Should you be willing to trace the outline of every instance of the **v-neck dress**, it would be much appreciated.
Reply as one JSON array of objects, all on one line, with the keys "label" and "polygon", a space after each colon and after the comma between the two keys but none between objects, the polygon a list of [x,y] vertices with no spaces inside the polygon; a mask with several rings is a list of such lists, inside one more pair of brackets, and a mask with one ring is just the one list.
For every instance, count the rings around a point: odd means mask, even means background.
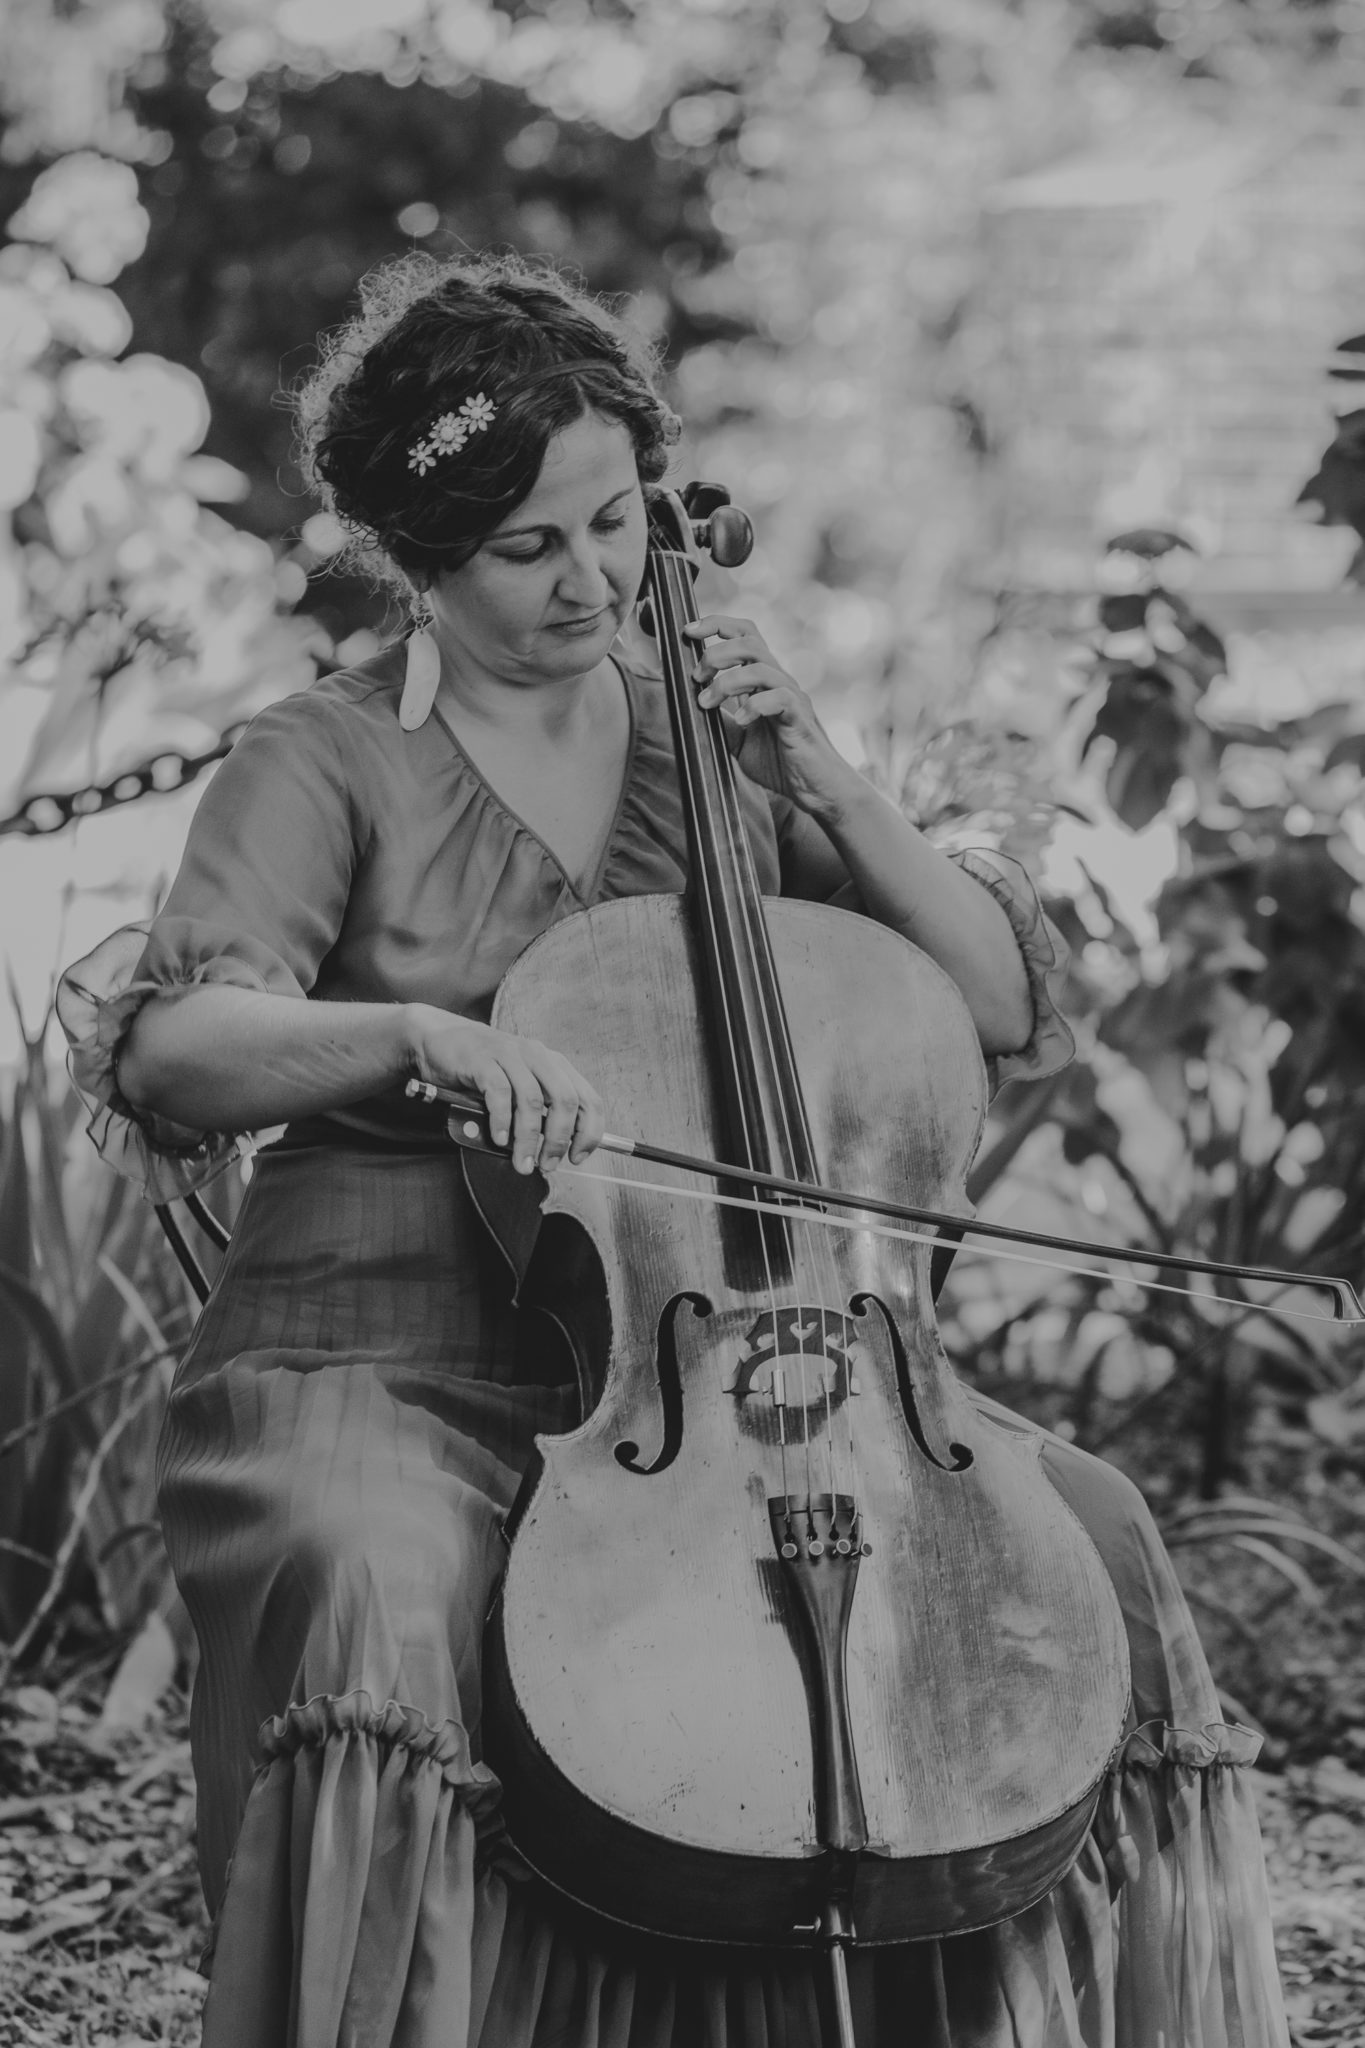
[{"label": "v-neck dress", "polygon": [[[201,1646],[192,1717],[202,1879],[216,1925],[204,2048],[822,2048],[818,1966],[807,1955],[683,1947],[607,1935],[555,1904],[520,1865],[500,1829],[498,1784],[481,1758],[480,1636],[504,1555],[500,1528],[539,1433],[573,1426],[578,1398],[567,1358],[538,1319],[513,1308],[503,1266],[472,1209],[457,1155],[398,1092],[293,1126],[260,1149],[227,1257],[174,1383],[158,1457],[162,1532]],[[484,1020],[504,972],[539,932],[591,901],[683,889],[686,844],[661,689],[627,669],[632,734],[618,808],[592,883],[579,893],[545,844],[502,802],[439,717],[408,734],[397,723],[402,654],[394,650],[270,708],[253,721],[203,797],[175,883],[151,927],[120,931],[65,976],[58,1004],[101,1152],[162,1201],[205,1180],[236,1152],[237,1134],[193,1131],[133,1111],[118,1091],[117,1050],[142,1002],[222,981],[293,997],[429,1003]],[[1248,1774],[1257,1739],[1226,1725],[1186,1608],[1140,1495],[1111,1468],[983,1401],[1021,1458],[1036,1459],[1095,1540],[1129,1626],[1133,1720],[1079,1861],[1050,1897],[1018,1919],[978,1934],[855,1955],[852,1986],[860,2048],[1286,2048]],[[1052,941],[1022,871],[992,856],[958,857],[1007,910],[1030,973],[1036,1023],[1028,1046],[994,1075],[1047,1073],[1069,1056],[1070,1037],[1048,994]],[[815,894],[813,825],[745,781],[744,817],[764,891]]]}]

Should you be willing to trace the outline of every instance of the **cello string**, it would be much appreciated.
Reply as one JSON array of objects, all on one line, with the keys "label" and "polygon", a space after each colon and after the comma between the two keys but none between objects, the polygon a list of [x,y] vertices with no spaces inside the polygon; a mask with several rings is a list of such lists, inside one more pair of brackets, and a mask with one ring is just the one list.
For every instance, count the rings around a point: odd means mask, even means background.
[{"label": "cello string", "polygon": [[[754,920],[762,916],[759,886],[750,841],[739,807],[732,757],[720,722],[723,715],[718,708],[702,721],[718,787],[729,790],[735,801],[731,807],[722,806],[720,814],[733,870],[743,883],[738,900],[743,924],[742,941],[747,949],[751,986],[762,986],[759,965],[762,955]],[[832,1318],[825,1296],[823,1262],[809,1229],[805,1229],[807,1266],[815,1282],[818,1307],[819,1355],[825,1364],[824,1395],[830,1496],[838,1491],[834,1461],[835,1443],[831,1380],[833,1363],[826,1349],[826,1337]],[[808,1503],[813,1496],[807,1333],[805,1325],[796,1324],[802,1405],[802,1432]],[[775,1107],[789,1159],[794,1163],[798,1156],[785,1091],[778,1089]],[[780,1072],[773,1022],[765,1006],[760,1006],[757,1019],[773,1075]],[[683,564],[675,565],[682,588],[690,592],[690,579]]]},{"label": "cello string", "polygon": [[[823,1388],[830,1502],[840,1490],[836,1465],[836,1422],[833,1402],[835,1367],[828,1350],[828,1332],[833,1321],[843,1322],[842,1312],[837,1318],[831,1314],[826,1297],[826,1269],[829,1244],[815,1238],[801,1208],[808,1266],[815,1283],[819,1314],[819,1352],[825,1367]],[[756,921],[763,921],[761,892],[751,842],[736,800],[737,834],[732,819],[725,818],[732,859],[743,873],[745,888],[740,898],[751,964],[763,957]],[[721,722],[723,715],[719,707],[705,722],[717,776],[734,787],[734,764]],[[847,1492],[856,1495],[856,1454],[853,1422],[851,1362],[846,1351],[843,1356],[845,1422],[847,1433]],[[804,1428],[807,1447],[807,1482],[809,1495],[809,1410],[805,1371],[806,1339],[800,1335]],[[779,1071],[773,1021],[764,1009],[760,1018],[772,1071]],[[779,1093],[777,1108],[790,1157],[797,1157],[785,1093]],[[765,923],[762,930],[762,945],[769,945]]]},{"label": "cello string", "polygon": [[[773,1380],[773,1393],[778,1412],[783,1495],[789,1497],[785,1402],[785,1376],[780,1365],[780,1331],[777,1292],[767,1238],[755,1201],[752,1207],[767,1293],[773,1358],[772,1372],[783,1375]],[[684,646],[676,620],[688,618],[692,579],[685,563],[670,555],[666,561],[674,583],[669,602],[675,628],[673,642],[675,650]],[[704,811],[715,845],[721,843],[710,791],[703,777],[696,787],[696,806]],[[801,1361],[801,1398],[807,1493],[810,1489],[807,1392],[803,1357]],[[738,1069],[739,1057],[736,1029],[722,982],[721,998],[732,1064]],[[727,906],[723,904],[730,946],[738,946]],[[678,685],[684,692],[688,687],[688,679],[680,674]],[[699,721],[709,741],[709,721]],[[732,841],[729,850],[733,868],[735,853]],[[787,1233],[786,1217],[782,1229]]]},{"label": "cello string", "polygon": [[[667,667],[672,655],[675,665],[674,688],[685,694],[688,688],[680,653],[684,644],[678,622],[687,618],[685,595],[690,589],[690,573],[685,579],[675,556],[654,550],[650,557],[661,657]],[[735,1206],[754,1210],[755,1231],[763,1267],[773,1351],[773,1371],[778,1372],[778,1308],[774,1278],[766,1234],[757,1213],[758,1189],[753,1204],[740,1201]],[[686,781],[694,812],[705,816],[714,840],[716,836],[716,823],[705,782],[695,776],[685,748],[677,751],[679,775]],[[723,977],[718,990],[721,1020],[732,1066],[739,1069],[738,1035]],[[786,1419],[782,1405],[778,1406],[783,1497],[788,1495]],[[782,1387],[782,1381],[774,1380],[774,1398]],[[673,588],[667,587],[668,572],[673,571]],[[671,631],[668,641],[664,637],[665,623]]]},{"label": "cello string", "polygon": [[[1086,1278],[1107,1278],[1116,1284],[1122,1279],[1149,1292],[1161,1292],[1199,1304],[1217,1304],[1237,1309],[1243,1316],[1256,1313],[1342,1327],[1359,1327],[1359,1323],[1343,1325],[1333,1315],[1315,1310],[1296,1309],[1281,1304],[1273,1295],[1269,1302],[1259,1303],[1211,1291],[1206,1293],[1172,1283],[1107,1273],[1102,1266],[1084,1265],[1001,1246],[994,1242],[972,1243],[964,1240],[957,1245],[955,1253],[1002,1259]],[[752,1206],[767,1214],[786,1216],[789,1212],[775,1204],[751,1203],[747,1197],[727,1196],[708,1190],[684,1189],[633,1177],[626,1182],[612,1170],[605,1172],[562,1164],[556,1172],[623,1184],[641,1192],[667,1195],[677,1192],[692,1200],[748,1209]],[[840,1230],[943,1250],[946,1240],[942,1237],[884,1223],[864,1222],[813,1210],[806,1215],[809,1227]],[[1276,1290],[1277,1295],[1287,1291],[1287,1285]]]},{"label": "cello string", "polygon": [[[746,949],[751,987],[761,989],[765,980],[759,969],[768,935],[761,925],[762,911],[751,843],[737,799],[733,759],[725,737],[721,714],[718,710],[702,720],[718,788],[729,795],[731,802],[720,807],[732,869],[741,885],[737,901],[743,927],[737,939]],[[794,1323],[801,1393],[802,1433],[807,1501],[814,1497],[812,1450],[810,1368],[818,1363],[822,1369],[830,1496],[839,1492],[833,1404],[833,1365],[827,1337],[834,1318],[826,1296],[825,1256],[828,1249],[801,1222],[796,1233],[804,1242],[804,1268],[813,1281],[816,1297],[815,1348],[810,1350],[810,1320]],[[781,1073],[773,1020],[766,1005],[759,1005],[755,1019],[774,1078]],[[798,1156],[786,1089],[778,1088],[773,1105],[788,1156],[794,1164]],[[790,1211],[783,1211],[783,1223],[790,1240],[793,1235]],[[690,581],[679,564],[678,579],[690,593]],[[799,1263],[793,1266],[793,1278],[803,1270]],[[850,1370],[845,1356],[843,1371]]]},{"label": "cello string", "polygon": [[[818,1241],[811,1226],[809,1211],[802,1205],[803,1225],[812,1271],[815,1275],[821,1318],[821,1348],[827,1364],[824,1388],[826,1435],[831,1503],[842,1489],[857,1499],[857,1461],[854,1426],[852,1364],[847,1350],[843,1353],[842,1368],[844,1375],[844,1418],[846,1429],[846,1481],[841,1490],[836,1465],[836,1419],[833,1403],[834,1362],[829,1358],[827,1332],[832,1319],[824,1296],[827,1271],[834,1272],[834,1298],[842,1301],[842,1291],[832,1257],[827,1258],[831,1240]],[[746,831],[742,836],[742,857],[748,884],[745,913],[763,924],[763,939],[768,941],[760,887],[751,842]],[[842,1324],[844,1319],[841,1307],[836,1318]],[[757,953],[758,943],[756,936],[752,942]]]},{"label": "cello string", "polygon": [[[806,1249],[807,1266],[815,1283],[819,1315],[819,1339],[817,1351],[824,1368],[823,1389],[830,1500],[841,1491],[836,1463],[837,1436],[834,1400],[836,1367],[829,1350],[830,1324],[844,1322],[843,1314],[832,1315],[825,1295],[829,1271],[834,1271],[829,1240],[819,1241],[810,1228],[807,1210],[800,1208]],[[732,856],[743,871],[746,887],[740,900],[746,924],[751,962],[761,959],[766,948],[775,975],[752,844],[737,803],[734,811],[739,822],[738,845],[731,841]],[[846,1349],[842,1357],[847,1470],[846,1491],[856,1496],[856,1457],[851,1360]],[[723,714],[718,709],[706,722],[718,775],[734,786],[734,761],[724,734]],[[777,1107],[789,1152],[794,1159],[796,1152],[785,1092],[779,1095]],[[778,1051],[774,1034],[774,1021],[764,1010],[761,1019],[772,1069],[778,1069]],[[806,1342],[802,1333],[799,1352],[803,1374],[803,1401],[809,1402],[804,1382]],[[809,1445],[809,1405],[805,1407],[806,1439]],[[842,1290],[835,1272],[835,1296],[842,1301]],[[786,1051],[792,1051],[788,1037]]]}]

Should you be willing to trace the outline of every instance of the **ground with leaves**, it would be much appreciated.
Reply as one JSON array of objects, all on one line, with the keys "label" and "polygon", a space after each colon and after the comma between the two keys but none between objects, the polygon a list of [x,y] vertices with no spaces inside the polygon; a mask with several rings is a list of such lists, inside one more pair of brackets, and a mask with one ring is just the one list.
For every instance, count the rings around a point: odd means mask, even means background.
[{"label": "ground with leaves", "polygon": [[0,2048],[52,2043],[75,2048],[139,2048],[145,2044],[189,2044],[195,2040],[204,1983],[193,1966],[205,1933],[194,1855],[192,1783],[183,1703],[171,1697],[142,1734],[103,1738],[97,1734],[98,1700],[23,1685],[0,1704]]},{"label": "ground with leaves", "polygon": [[[169,1695],[146,1731],[109,1740],[96,1735],[97,1701],[27,1685],[0,1702],[0,2048],[59,2043],[64,2048],[186,2048],[195,2041],[204,1985],[194,1966],[206,1931],[194,1868],[192,1787],[183,1701]],[[1329,1756],[1257,1776],[1294,2048],[1358,2048],[1365,2036],[1365,1776],[1343,1757]]]}]

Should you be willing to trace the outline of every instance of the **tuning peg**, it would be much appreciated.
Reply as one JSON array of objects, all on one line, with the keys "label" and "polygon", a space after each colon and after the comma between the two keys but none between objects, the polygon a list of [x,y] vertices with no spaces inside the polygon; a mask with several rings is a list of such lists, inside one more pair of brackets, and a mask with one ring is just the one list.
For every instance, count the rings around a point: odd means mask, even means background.
[{"label": "tuning peg", "polygon": [[707,542],[713,559],[719,566],[727,568],[737,567],[748,559],[753,549],[755,536],[751,520],[741,509],[727,503],[713,510],[707,522]]},{"label": "tuning peg", "polygon": [[716,509],[730,504],[731,498],[728,488],[717,483],[695,480],[684,486],[680,494],[685,510],[694,521],[705,522]]}]

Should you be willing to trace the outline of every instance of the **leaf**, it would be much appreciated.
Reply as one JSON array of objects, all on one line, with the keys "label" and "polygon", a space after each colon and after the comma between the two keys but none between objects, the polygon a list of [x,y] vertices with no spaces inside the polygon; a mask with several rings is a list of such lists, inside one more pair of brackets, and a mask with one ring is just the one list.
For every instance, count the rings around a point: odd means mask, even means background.
[{"label": "leaf", "polygon": [[1365,733],[1346,734],[1336,741],[1330,749],[1325,759],[1324,766],[1327,771],[1346,764],[1365,770]]},{"label": "leaf", "polygon": [[[111,1276],[111,1266],[125,1276],[135,1268],[140,1247],[152,1217],[149,1208],[140,1201],[129,1203],[122,1196],[104,1212],[104,1242],[90,1254],[91,1278],[83,1298],[73,1306],[68,1342],[73,1377],[78,1388],[88,1386],[108,1370],[113,1339],[122,1325],[127,1298]],[[82,1436],[89,1442],[98,1432],[91,1414],[82,1409],[78,1424]]]},{"label": "leaf", "polygon": [[1185,643],[1182,653],[1184,664],[1195,669],[1201,691],[1215,678],[1227,672],[1227,648],[1220,636],[1197,614],[1189,603],[1176,592],[1162,591],[1156,599],[1156,605],[1167,610]]},{"label": "leaf", "polygon": [[1217,1509],[1232,1509],[1259,1514],[1283,1515],[1287,1512],[1262,1496],[1228,1492],[1220,1494],[1215,1502],[1195,1503],[1181,1512],[1188,1514],[1197,1514]]},{"label": "leaf", "polygon": [[1145,626],[1150,599],[1148,593],[1108,593],[1101,598],[1099,610],[1100,622],[1105,631],[1114,634],[1140,630]]},{"label": "leaf", "polygon": [[1105,935],[1105,943],[1116,948],[1129,959],[1136,960],[1141,950],[1139,942],[1115,901],[1108,887],[1095,873],[1090,863],[1078,855],[1076,863],[1113,929]]},{"label": "leaf", "polygon": [[54,1377],[63,1395],[79,1391],[74,1382],[70,1357],[60,1328],[48,1307],[31,1283],[7,1264],[0,1263],[0,1295],[10,1303],[37,1338],[41,1349],[52,1368]]},{"label": "leaf", "polygon": [[1259,1559],[1286,1579],[1309,1606],[1318,1607],[1323,1604],[1324,1595],[1303,1567],[1281,1550],[1254,1537],[1238,1535],[1230,1539],[1232,1545]]},{"label": "leaf", "polygon": [[1227,1540],[1240,1536],[1254,1537],[1259,1540],[1300,1543],[1321,1552],[1358,1577],[1365,1577],[1365,1562],[1332,1537],[1298,1523],[1281,1520],[1257,1519],[1235,1520],[1230,1518],[1201,1526],[1182,1525],[1168,1532],[1168,1542],[1175,1545]]},{"label": "leaf", "polygon": [[1113,741],[1115,753],[1106,775],[1106,793],[1113,810],[1130,829],[1141,830],[1163,810],[1180,770],[1187,727],[1168,679],[1153,667],[1139,668],[1130,664],[1113,664],[1106,693],[1082,747],[1083,758],[1100,737]]},{"label": "leaf", "polygon": [[148,1339],[153,1350],[168,1350],[167,1338],[150,1309],[143,1294],[105,1252],[98,1255],[97,1264],[123,1301],[132,1320]]},{"label": "leaf", "polygon": [[[32,1235],[27,1168],[19,1112],[23,1088],[15,1087],[12,1115],[0,1136],[0,1261],[9,1266],[26,1285],[32,1269]],[[20,1307],[0,1287],[0,1440],[26,1423],[33,1397],[33,1326]],[[11,1556],[0,1561],[0,1633],[12,1634],[17,1627],[33,1576],[29,1567]],[[24,1509],[23,1462],[22,1458],[0,1477],[0,1535],[11,1540],[20,1534]]]},{"label": "leaf", "polygon": [[[1335,345],[1333,354],[1350,357],[1354,355],[1365,355],[1365,335],[1351,337]],[[1355,367],[1355,374],[1365,375],[1365,362]],[[1345,370],[1339,372],[1329,370],[1329,374],[1347,374]]]},{"label": "leaf", "polygon": [[1335,438],[1321,457],[1319,468],[1303,487],[1296,502],[1320,506],[1323,524],[1349,527],[1365,538],[1365,410],[1356,410],[1338,419]]},{"label": "leaf", "polygon": [[1171,531],[1152,528],[1141,528],[1125,531],[1106,541],[1104,553],[1130,553],[1143,559],[1156,560],[1173,551],[1197,552],[1192,543],[1179,534]]}]

